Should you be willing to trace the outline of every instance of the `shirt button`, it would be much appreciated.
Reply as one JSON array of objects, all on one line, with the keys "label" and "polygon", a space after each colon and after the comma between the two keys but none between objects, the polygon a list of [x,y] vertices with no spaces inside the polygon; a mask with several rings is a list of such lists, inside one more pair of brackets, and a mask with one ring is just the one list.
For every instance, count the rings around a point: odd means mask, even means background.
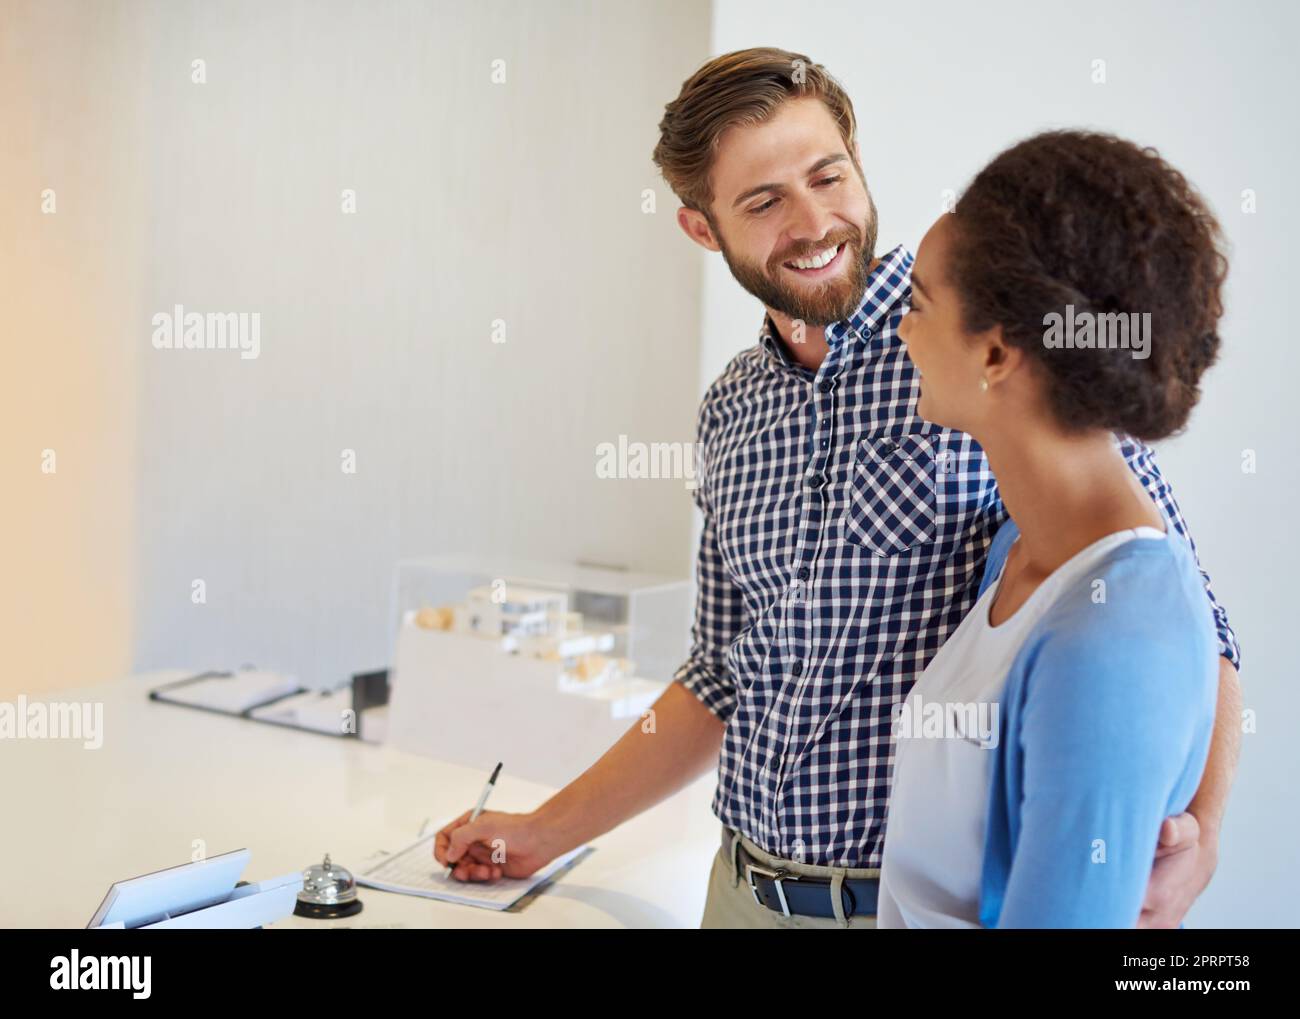
[{"label": "shirt button", "polygon": [[803,580],[807,580],[810,575],[809,567],[803,566],[798,569],[797,574],[798,579]]},{"label": "shirt button", "polygon": [[825,484],[826,478],[824,474],[819,472],[809,477],[808,484],[814,490],[819,489]]},{"label": "shirt button", "polygon": [[829,443],[829,439],[824,437],[821,440],[820,444],[823,449],[828,447]]},{"label": "shirt button", "polygon": [[819,385],[819,389],[823,392],[828,392],[832,391],[834,387],[834,383],[829,380],[823,380]]},{"label": "shirt button", "polygon": [[792,673],[795,677],[801,675],[803,670],[803,662],[800,660],[796,660],[792,666]]}]

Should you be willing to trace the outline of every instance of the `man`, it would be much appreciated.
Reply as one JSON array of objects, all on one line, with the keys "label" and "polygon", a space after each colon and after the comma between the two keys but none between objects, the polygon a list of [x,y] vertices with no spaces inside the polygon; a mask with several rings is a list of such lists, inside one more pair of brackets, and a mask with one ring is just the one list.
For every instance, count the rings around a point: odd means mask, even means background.
[{"label": "man", "polygon": [[[439,833],[434,855],[464,881],[523,875],[642,811],[716,766],[719,778],[713,805],[724,826],[710,881],[703,926],[872,927],[893,753],[890,724],[914,681],[975,600],[990,540],[1006,516],[982,452],[968,436],[931,425],[916,416],[916,374],[896,333],[909,298],[911,255],[901,247],[876,257],[876,213],[862,172],[852,104],[836,82],[805,57],[778,49],[756,49],[725,55],[701,67],[666,109],[655,159],[683,206],[677,220],[692,241],[722,254],[735,277],[768,310],[758,344],[739,354],[707,392],[698,417],[704,470],[694,496],[705,518],[697,564],[698,598],[691,654],[657,704],[653,734],[636,725],[591,768],[530,815],[485,812],[471,825],[467,813]],[[1206,583],[1221,642],[1219,710],[1209,764],[1188,814],[1166,820],[1141,921],[1146,926],[1177,926],[1214,871],[1218,830],[1238,747],[1238,645]],[[1125,439],[1123,453],[1180,535],[1190,538],[1149,449]],[[492,860],[495,839],[507,846],[504,865]]]}]

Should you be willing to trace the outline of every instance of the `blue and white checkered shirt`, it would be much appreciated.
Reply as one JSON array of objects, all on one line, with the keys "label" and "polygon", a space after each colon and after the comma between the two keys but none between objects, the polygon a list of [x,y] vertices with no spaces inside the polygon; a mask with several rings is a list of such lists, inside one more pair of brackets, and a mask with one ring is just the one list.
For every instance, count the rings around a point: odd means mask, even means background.
[{"label": "blue and white checkered shirt", "polygon": [[[826,329],[829,352],[815,374],[790,360],[766,317],[759,343],[737,355],[704,396],[697,419],[702,469],[694,497],[705,517],[697,563],[698,596],[691,653],[675,676],[726,724],[713,809],[719,818],[772,854],[824,866],[879,867],[892,768],[891,712],[976,600],[989,544],[1007,516],[983,452],[970,436],[932,424],[916,416],[917,376],[896,331],[910,299],[911,254],[900,246],[881,259],[855,315]],[[1149,447],[1125,438],[1119,448],[1179,534],[1192,541]],[[1238,664],[1238,644],[1204,577],[1224,656]]]}]

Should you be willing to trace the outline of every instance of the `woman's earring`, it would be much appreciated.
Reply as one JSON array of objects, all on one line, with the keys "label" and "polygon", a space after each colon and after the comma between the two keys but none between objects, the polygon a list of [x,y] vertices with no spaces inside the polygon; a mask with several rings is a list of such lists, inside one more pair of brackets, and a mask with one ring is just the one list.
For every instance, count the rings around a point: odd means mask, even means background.
[{"label": "woman's earring", "polygon": [[988,391],[988,383],[987,378],[981,377],[979,382],[979,386],[981,391]]}]

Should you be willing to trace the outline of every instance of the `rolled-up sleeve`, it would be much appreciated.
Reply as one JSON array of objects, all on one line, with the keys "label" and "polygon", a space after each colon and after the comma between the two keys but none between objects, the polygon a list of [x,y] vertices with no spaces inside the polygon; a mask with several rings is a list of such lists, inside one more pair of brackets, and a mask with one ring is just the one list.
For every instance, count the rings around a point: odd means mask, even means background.
[{"label": "rolled-up sleeve", "polygon": [[728,650],[748,624],[743,594],[735,585],[727,569],[718,543],[717,520],[711,497],[709,461],[710,446],[709,399],[707,394],[700,408],[697,426],[697,472],[693,498],[703,515],[703,527],[696,560],[695,575],[697,589],[690,653],[673,677],[689,690],[722,721],[728,721],[735,708],[736,698],[735,683],[726,661]]}]

